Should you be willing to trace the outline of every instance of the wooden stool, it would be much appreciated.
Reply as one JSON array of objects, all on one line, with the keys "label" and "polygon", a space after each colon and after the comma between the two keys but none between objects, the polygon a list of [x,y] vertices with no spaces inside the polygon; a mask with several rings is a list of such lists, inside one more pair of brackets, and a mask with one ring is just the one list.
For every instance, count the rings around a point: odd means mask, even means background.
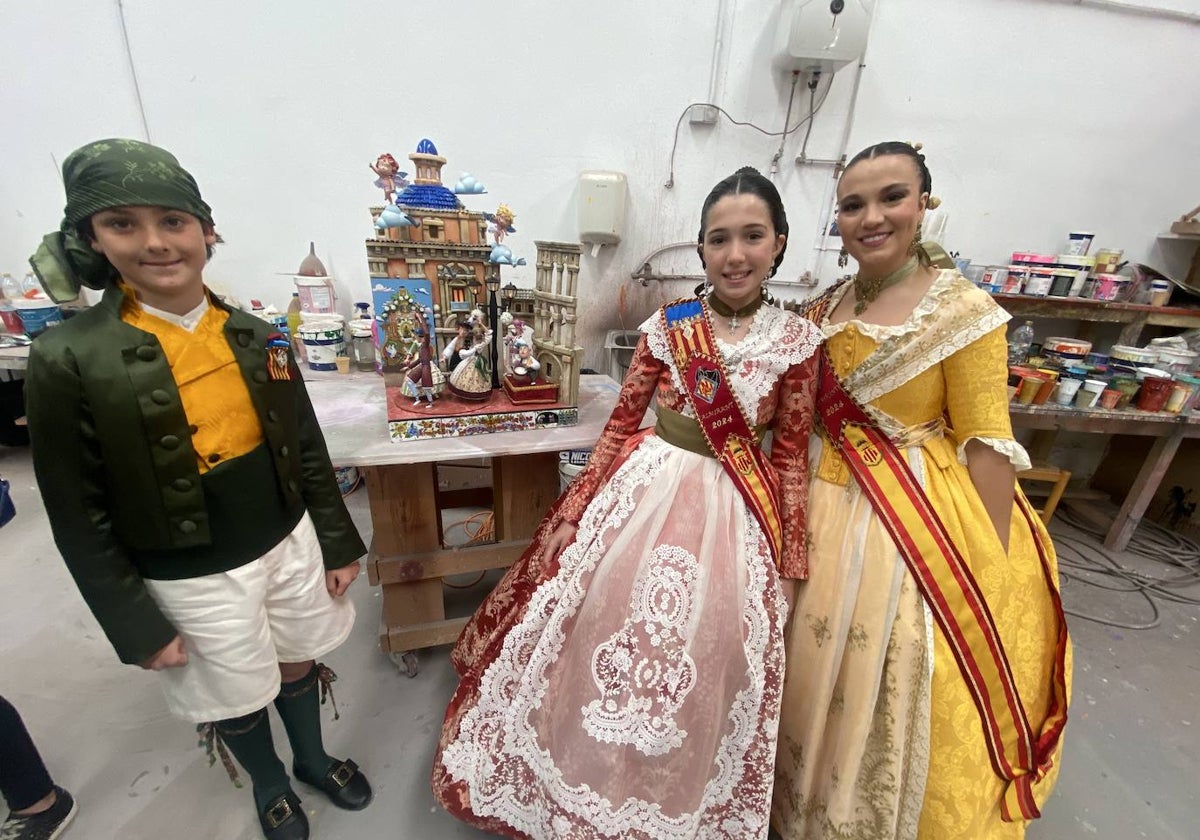
[{"label": "wooden stool", "polygon": [[1031,469],[1018,473],[1018,481],[1026,480],[1040,482],[1047,482],[1053,484],[1049,491],[1045,505],[1040,509],[1035,509],[1045,525],[1049,526],[1052,517],[1070,479],[1072,473],[1047,463],[1034,464]]}]

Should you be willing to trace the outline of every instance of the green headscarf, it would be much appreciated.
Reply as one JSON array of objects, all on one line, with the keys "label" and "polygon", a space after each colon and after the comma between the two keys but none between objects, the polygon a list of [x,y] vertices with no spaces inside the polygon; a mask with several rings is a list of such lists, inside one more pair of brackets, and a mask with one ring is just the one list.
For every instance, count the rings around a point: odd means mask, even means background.
[{"label": "green headscarf", "polygon": [[194,179],[168,151],[146,143],[129,139],[109,139],[92,142],[71,153],[63,163],[63,178],[67,200],[63,220],[58,231],[46,235],[29,262],[48,293],[57,303],[77,298],[81,285],[100,290],[117,279],[116,271],[104,256],[96,252],[78,230],[78,224],[99,211],[124,206],[160,206],[187,212],[209,226],[213,225],[210,207],[204,202]]}]

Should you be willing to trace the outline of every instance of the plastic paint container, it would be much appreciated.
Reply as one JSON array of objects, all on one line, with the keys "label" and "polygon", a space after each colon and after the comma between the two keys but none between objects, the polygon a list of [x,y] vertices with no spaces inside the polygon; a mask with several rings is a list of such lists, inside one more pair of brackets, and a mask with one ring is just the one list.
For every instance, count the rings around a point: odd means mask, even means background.
[{"label": "plastic paint container", "polygon": [[1170,299],[1172,290],[1172,285],[1169,280],[1155,279],[1150,282],[1150,305],[1155,306],[1162,307],[1167,305]]},{"label": "plastic paint container", "polygon": [[1163,410],[1174,387],[1174,381],[1169,378],[1154,376],[1147,376],[1143,381],[1137,400],[1137,408],[1144,411],[1156,412]]},{"label": "plastic paint container", "polygon": [[44,332],[47,328],[61,324],[62,320],[61,310],[53,301],[46,299],[35,299],[19,298],[12,302],[21,325],[21,331],[32,337]]},{"label": "plastic paint container", "polygon": [[1118,300],[1127,288],[1131,278],[1120,275],[1103,273],[1098,273],[1095,277],[1096,283],[1093,298],[1098,300],[1111,301]]},{"label": "plastic paint container", "polygon": [[298,330],[298,335],[303,343],[310,369],[317,371],[324,370],[332,371],[337,369],[336,357],[345,356],[345,343],[344,330],[339,316],[336,320],[332,318],[308,321],[303,322]]},{"label": "plastic paint container", "polygon": [[1009,266],[1006,270],[1006,275],[1003,288],[1003,294],[1020,294],[1022,293],[1029,274],[1029,268],[1026,266],[1015,264]]},{"label": "plastic paint container", "polygon": [[1008,276],[1008,269],[1003,266],[987,266],[980,281],[980,287],[994,294],[1004,292],[1006,283]]},{"label": "plastic paint container", "polygon": [[330,278],[326,276],[309,276],[295,275],[294,281],[299,294],[302,312],[309,313],[334,313],[334,296]]},{"label": "plastic paint container", "polygon": [[1030,270],[1028,277],[1024,285],[1024,294],[1029,296],[1044,297],[1048,295],[1054,279],[1054,275],[1050,273],[1050,269],[1045,269],[1036,268]]},{"label": "plastic paint container", "polygon": [[1041,254],[1030,252],[1014,252],[1012,256],[1012,263],[1020,265],[1033,265],[1052,266],[1056,264],[1056,260],[1053,255]]},{"label": "plastic paint container", "polygon": [[1112,361],[1125,363],[1137,368],[1156,364],[1158,353],[1152,350],[1117,344],[1112,346],[1110,353]]},{"label": "plastic paint container", "polygon": [[1115,272],[1121,261],[1123,254],[1123,250],[1117,249],[1102,249],[1096,253],[1096,259],[1095,272],[1099,274]]},{"label": "plastic paint container", "polygon": [[1090,232],[1073,231],[1068,234],[1068,239],[1066,247],[1066,253],[1073,255],[1086,255],[1094,239],[1094,233]]},{"label": "plastic paint container", "polygon": [[1166,402],[1165,407],[1166,411],[1177,414],[1181,412],[1184,406],[1190,398],[1192,393],[1192,389],[1188,384],[1181,382],[1175,382]]},{"label": "plastic paint container", "polygon": [[1065,297],[1069,296],[1076,279],[1077,271],[1073,269],[1065,268],[1055,268],[1051,270],[1053,278],[1049,292],[1049,296],[1056,297]]},{"label": "plastic paint container", "polygon": [[1157,349],[1155,366],[1172,373],[1186,373],[1195,368],[1200,358],[1200,353],[1193,351],[1181,351],[1166,349]]},{"label": "plastic paint container", "polygon": [[1177,374],[1175,377],[1177,384],[1182,384],[1188,386],[1191,392],[1181,411],[1190,411],[1195,405],[1200,397],[1200,377],[1188,374]]}]

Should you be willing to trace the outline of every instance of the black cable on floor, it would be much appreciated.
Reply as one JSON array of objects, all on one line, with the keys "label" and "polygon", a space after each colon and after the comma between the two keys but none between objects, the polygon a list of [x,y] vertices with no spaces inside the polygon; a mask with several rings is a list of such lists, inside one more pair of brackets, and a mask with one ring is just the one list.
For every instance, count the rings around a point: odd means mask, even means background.
[{"label": "black cable on floor", "polygon": [[1108,551],[1101,543],[1105,531],[1067,510],[1060,509],[1055,519],[1053,539],[1058,556],[1061,579],[1113,592],[1135,594],[1146,600],[1151,612],[1150,621],[1142,623],[1128,623],[1064,608],[1066,614],[1112,627],[1137,630],[1155,628],[1161,623],[1160,602],[1200,606],[1200,599],[1175,591],[1200,584],[1200,544],[1152,522],[1142,521],[1124,552],[1165,567],[1160,574],[1130,567],[1122,562],[1121,553]]}]

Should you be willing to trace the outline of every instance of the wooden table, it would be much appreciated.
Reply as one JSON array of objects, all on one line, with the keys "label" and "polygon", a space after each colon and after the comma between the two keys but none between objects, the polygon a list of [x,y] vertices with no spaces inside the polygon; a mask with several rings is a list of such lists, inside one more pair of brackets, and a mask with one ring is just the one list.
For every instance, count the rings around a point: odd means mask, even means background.
[{"label": "wooden table", "polygon": [[1010,408],[1013,427],[1038,430],[1029,450],[1033,460],[1044,460],[1059,430],[1103,434],[1124,434],[1152,437],[1156,439],[1147,458],[1130,488],[1105,538],[1104,547],[1116,550],[1124,549],[1134,533],[1183,439],[1200,437],[1200,414],[1176,415],[1164,412],[1146,412],[1135,409],[1110,410],[1106,409],[1081,409],[1047,405],[1038,406],[1013,403]]},{"label": "wooden table", "polygon": [[29,346],[23,346],[21,347],[0,347],[0,369],[15,370],[22,370],[26,369],[28,364]]},{"label": "wooden table", "polygon": [[[443,599],[443,577],[504,567],[518,559],[544,514],[559,493],[559,451],[592,447],[616,403],[619,385],[607,376],[581,376],[578,425],[551,429],[400,442],[388,439],[382,379],[373,373],[317,374],[305,371],[306,383],[335,466],[356,466],[364,473],[374,534],[367,563],[369,582],[382,588],[383,604],[379,643],[384,652],[397,654],[454,641],[467,619],[447,619]],[[492,472],[492,498],[497,543],[458,548],[442,548],[437,463],[489,458]]]}]

